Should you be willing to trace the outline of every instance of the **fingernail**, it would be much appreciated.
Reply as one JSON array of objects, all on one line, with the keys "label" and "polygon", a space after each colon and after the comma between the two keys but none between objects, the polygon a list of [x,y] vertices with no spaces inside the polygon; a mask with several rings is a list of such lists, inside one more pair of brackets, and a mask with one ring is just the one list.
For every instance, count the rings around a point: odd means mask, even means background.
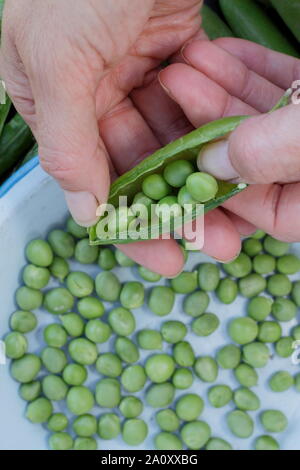
[{"label": "fingernail", "polygon": [[224,139],[204,146],[200,151],[199,156],[198,154],[197,164],[200,171],[206,172],[212,175],[218,179],[226,181],[235,180],[239,177],[238,173],[236,171],[233,167],[230,161],[229,156],[229,150],[228,152],[229,145],[228,140]]},{"label": "fingernail", "polygon": [[88,192],[81,191],[77,192],[73,191],[64,191],[66,201],[72,216],[76,222],[80,225],[84,227],[88,227],[95,224],[97,222],[98,218],[96,214],[99,204],[97,200],[93,194]]},{"label": "fingernail", "polygon": [[227,264],[232,262],[236,260],[238,257],[240,253],[240,251],[236,256],[229,260],[220,260],[214,257],[212,257],[213,259],[219,263],[223,264]]},{"label": "fingernail", "polygon": [[163,89],[167,94],[169,96],[173,99],[174,99],[174,98],[171,92],[170,91],[165,85],[162,80],[162,75],[164,72],[164,70],[160,71],[162,72],[159,72],[158,76],[158,80],[160,84]]}]

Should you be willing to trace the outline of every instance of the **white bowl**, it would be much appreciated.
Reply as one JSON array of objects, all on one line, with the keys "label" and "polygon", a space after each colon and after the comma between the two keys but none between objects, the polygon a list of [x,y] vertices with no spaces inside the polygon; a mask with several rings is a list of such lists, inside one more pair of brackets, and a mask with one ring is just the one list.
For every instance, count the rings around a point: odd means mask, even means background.
[{"label": "white bowl", "polygon": [[[21,281],[20,273],[25,263],[24,248],[28,241],[36,237],[45,237],[51,228],[63,224],[67,214],[67,210],[62,193],[55,182],[40,169],[35,158],[14,176],[0,191],[0,235],[1,257],[0,282],[0,338],[7,333],[10,314],[15,310],[14,293]],[[12,380],[9,374],[9,360],[6,365],[0,365],[0,450],[19,449],[34,450],[47,449],[47,431],[39,425],[33,425],[24,418],[25,403],[18,396],[18,384]],[[293,365],[291,359],[281,359],[274,356],[265,368],[260,371],[260,385],[254,388],[262,400],[262,409],[279,409],[285,412],[290,423],[287,431],[275,437],[279,440],[282,449],[299,450],[300,418],[300,407],[299,394],[293,390],[280,394],[275,394],[268,389],[267,380],[276,370],[287,369],[294,375],[299,372],[299,366]],[[198,378],[193,385],[193,391],[200,394],[205,401],[206,405],[204,412],[200,419],[206,420],[212,427],[214,436],[222,437],[232,443],[235,449],[253,449],[254,437],[264,434],[259,419],[260,412],[250,413],[257,423],[253,438],[244,440],[234,438],[226,426],[225,415],[233,408],[232,404],[220,410],[213,409],[207,402],[207,391],[211,385],[202,383]],[[213,295],[209,310],[219,315],[222,325],[209,339],[199,338],[189,333],[188,338],[198,355],[212,354],[213,350],[230,342],[226,330],[226,321],[244,312],[246,301],[238,298],[231,306],[221,305]],[[158,327],[166,318],[155,317],[145,308],[135,313],[140,328]],[[150,428],[149,438],[138,448],[153,449],[152,436],[158,429],[154,419],[155,411],[147,408],[143,415]],[[30,344],[37,348],[40,343],[42,326],[54,320],[50,314],[38,312],[39,326],[38,331],[30,336]],[[238,388],[231,372],[221,370],[217,383],[229,383],[233,389]],[[100,445],[102,449],[128,449],[120,438],[114,441],[102,441]],[[171,318],[180,319],[185,322],[189,321],[188,317],[181,314],[182,299],[178,298]],[[122,280],[135,279],[136,275],[133,269],[123,270],[117,268],[116,271]],[[201,260],[208,260],[203,254],[193,254],[188,261],[188,269],[193,269]],[[283,325],[286,336],[296,321]],[[91,273],[95,275],[99,268],[93,267]],[[95,414],[99,415],[101,411],[95,407]],[[188,392],[177,393],[176,397]],[[299,252],[299,247],[292,248]],[[93,381],[98,378],[94,374]],[[142,359],[146,356],[143,352]]]}]

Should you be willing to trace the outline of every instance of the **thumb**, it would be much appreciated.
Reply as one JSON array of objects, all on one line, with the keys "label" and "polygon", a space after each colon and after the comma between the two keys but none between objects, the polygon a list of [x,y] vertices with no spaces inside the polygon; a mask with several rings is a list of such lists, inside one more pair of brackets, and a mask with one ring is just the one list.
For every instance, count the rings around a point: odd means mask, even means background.
[{"label": "thumb", "polygon": [[89,227],[97,221],[96,211],[99,204],[106,202],[108,196],[110,180],[109,176],[108,159],[104,144],[100,137],[93,94],[82,89],[76,83],[76,88],[69,82],[68,87],[58,85],[53,89],[44,90],[38,87],[34,90],[36,111],[37,135],[41,165],[48,173],[56,179],[65,192],[65,197],[71,213],[78,224]]},{"label": "thumb", "polygon": [[287,183],[299,181],[300,177],[300,149],[299,130],[300,106],[290,105],[270,114],[266,114],[247,119],[227,139],[205,146],[200,153],[198,160],[198,165],[201,170],[209,173],[222,180],[236,180],[254,184]]}]

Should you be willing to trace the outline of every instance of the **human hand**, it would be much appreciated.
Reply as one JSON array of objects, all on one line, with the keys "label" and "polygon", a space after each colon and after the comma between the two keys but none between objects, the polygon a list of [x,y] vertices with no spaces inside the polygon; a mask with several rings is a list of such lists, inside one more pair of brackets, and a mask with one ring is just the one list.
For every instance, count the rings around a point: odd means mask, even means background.
[{"label": "human hand", "polygon": [[[300,142],[299,138],[300,104],[292,104],[271,114],[264,114],[274,106],[294,81],[300,79],[300,60],[269,50],[250,42],[237,39],[219,39],[211,43],[202,40],[191,43],[182,52],[187,64],[174,64],[160,73],[160,81],[171,97],[179,104],[190,121],[196,127],[219,118],[232,115],[258,115],[242,123],[228,139],[207,146],[200,157],[201,169],[223,180],[236,180],[250,183],[249,187],[242,193],[227,201],[223,206],[225,210],[221,217],[219,209],[208,215],[215,231],[223,237],[223,249],[227,250],[227,255],[239,251],[240,244],[236,236],[236,229],[245,234],[252,228],[257,227],[284,241],[292,242],[300,240],[300,222],[298,217],[300,200]],[[204,249],[214,254],[221,245],[221,240],[213,247],[210,238],[206,237]],[[227,226],[225,231],[225,215]]]},{"label": "human hand", "polygon": [[[191,124],[183,117],[181,112],[164,93],[156,79],[159,67],[163,60],[180,50],[184,43],[199,33],[201,19],[199,13],[202,0],[101,0],[6,0],[2,36],[1,75],[17,109],[30,126],[38,142],[41,164],[60,184],[65,191],[67,201],[74,218],[82,225],[91,226],[96,220],[96,207],[106,201],[110,184],[110,178],[125,172],[146,156],[158,148],[192,129]],[[180,270],[183,260],[181,251],[174,240],[158,241],[127,247],[125,251],[137,261],[166,275],[174,275]]]}]

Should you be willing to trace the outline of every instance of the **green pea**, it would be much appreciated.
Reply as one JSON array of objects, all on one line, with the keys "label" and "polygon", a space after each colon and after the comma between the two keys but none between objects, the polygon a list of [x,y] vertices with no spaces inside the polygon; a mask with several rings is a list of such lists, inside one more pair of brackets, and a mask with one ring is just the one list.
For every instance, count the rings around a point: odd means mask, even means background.
[{"label": "green pea", "polygon": [[184,443],[187,447],[189,449],[195,450],[199,450],[203,448],[211,437],[211,431],[210,426],[206,423],[202,421],[194,421],[184,425],[181,430],[181,437]]},{"label": "green pea", "polygon": [[274,271],[276,266],[276,261],[274,257],[270,255],[266,254],[260,254],[256,256],[255,256],[253,260],[253,269],[256,273],[261,274],[268,274]]},{"label": "green pea", "polygon": [[103,304],[99,299],[92,297],[88,296],[81,299],[79,301],[77,305],[78,310],[81,315],[82,316],[87,319],[92,320],[90,319],[95,319],[101,317],[105,312],[105,310]]},{"label": "green pea", "polygon": [[260,240],[264,238],[266,235],[266,233],[265,232],[261,230],[257,230],[251,237],[252,239],[256,239]]},{"label": "green pea", "polygon": [[234,345],[230,344],[225,346],[218,351],[217,356],[217,361],[220,367],[224,369],[235,369],[239,364],[241,360],[241,353],[240,348]]},{"label": "green pea", "polygon": [[216,385],[218,386],[211,387],[208,392],[208,399],[211,405],[216,408],[220,408],[225,406],[232,400],[233,394],[232,390],[226,385]]},{"label": "green pea", "polygon": [[96,384],[95,398],[99,406],[106,408],[113,408],[119,405],[121,398],[120,383],[114,378],[105,378],[101,380]]},{"label": "green pea", "polygon": [[157,354],[147,359],[145,366],[145,370],[147,375],[153,383],[162,383],[167,381],[173,374],[175,369],[175,365],[174,361],[172,357],[166,354]]},{"label": "green pea", "polygon": [[59,348],[61,348],[66,344],[68,337],[66,331],[61,325],[57,324],[51,324],[46,327],[43,332],[44,339],[48,346]]},{"label": "green pea", "polygon": [[101,439],[108,440],[114,439],[120,434],[121,430],[120,417],[113,413],[107,413],[100,416],[98,424],[98,433]]},{"label": "green pea", "polygon": [[104,226],[98,223],[96,231],[98,238],[102,238],[111,236],[115,237],[117,232],[123,233],[127,231],[129,224],[134,220],[134,215],[131,209],[125,206],[119,206],[114,211],[108,212],[106,219],[102,222],[106,223]]},{"label": "green pea", "polygon": [[300,373],[298,373],[294,378],[295,387],[298,392],[300,392]]},{"label": "green pea", "polygon": [[26,248],[26,256],[29,262],[37,266],[42,267],[46,267],[50,266],[53,260],[53,254],[50,244],[45,241],[40,239],[36,239],[31,241]]},{"label": "green pea", "polygon": [[89,320],[85,328],[85,336],[91,341],[95,343],[103,343],[107,342],[110,337],[112,333],[110,326],[103,322],[103,321],[96,319],[92,320]]},{"label": "green pea", "polygon": [[118,337],[115,343],[115,350],[118,355],[121,359],[123,361],[129,363],[133,363],[138,361],[140,356],[139,353],[138,349],[134,343],[129,339],[124,337]]},{"label": "green pea", "polygon": [[56,348],[51,347],[48,347],[44,348],[41,354],[41,358],[44,366],[47,370],[53,374],[57,374],[61,372],[65,367],[67,363],[67,359],[65,354],[63,350]]},{"label": "green pea", "polygon": [[151,198],[147,197],[143,192],[138,192],[134,197],[133,202],[133,206],[136,206],[138,208],[137,206],[140,206],[144,208],[144,212],[146,212],[146,215],[142,214],[137,214],[140,218],[144,218],[151,214],[151,207],[154,202]]},{"label": "green pea", "polygon": [[91,246],[88,239],[85,238],[79,241],[78,241],[75,247],[75,251],[74,256],[77,261],[82,264],[92,264],[96,262],[98,258],[99,254],[99,247],[97,246]]},{"label": "green pea", "polygon": [[198,395],[194,394],[188,394],[179,398],[177,402],[175,407],[178,418],[184,421],[193,421],[197,419],[203,411],[204,407],[204,403],[202,399]]},{"label": "green pea", "polygon": [[156,415],[156,421],[158,425],[162,431],[173,432],[177,431],[178,430],[180,425],[180,421],[178,417],[175,412],[171,409],[160,410]]},{"label": "green pea", "polygon": [[248,256],[253,257],[262,252],[263,246],[260,240],[252,238],[251,238],[244,240],[244,241],[242,245],[244,253],[246,253]]},{"label": "green pea", "polygon": [[275,349],[278,356],[285,358],[286,358],[290,357],[293,353],[295,349],[294,344],[294,339],[291,337],[282,337],[275,345]]},{"label": "green pea", "polygon": [[186,182],[187,190],[196,201],[203,203],[208,201],[214,198],[218,191],[218,183],[214,177],[206,173],[201,172],[197,172],[192,174],[187,177]]},{"label": "green pea", "polygon": [[73,440],[71,436],[68,433],[64,432],[59,432],[52,434],[49,439],[49,445],[52,450],[60,451],[72,449],[73,445]]},{"label": "green pea", "polygon": [[[94,404],[94,398],[93,394],[87,387],[83,386],[72,386],[68,392],[66,401],[69,411],[75,415],[83,415],[89,412],[93,408]],[[97,401],[97,395],[96,398]]]},{"label": "green pea", "polygon": [[242,387],[235,391],[233,399],[234,399],[234,402],[238,409],[246,411],[255,411],[260,408],[260,400],[256,394],[248,388]]},{"label": "green pea", "polygon": [[253,433],[254,429],[254,424],[252,418],[245,412],[240,410],[236,410],[229,413],[227,417],[227,423],[229,428],[233,434],[237,437],[245,439],[250,437]]},{"label": "green pea", "polygon": [[170,187],[168,184],[161,175],[157,174],[154,174],[147,176],[144,180],[142,184],[142,189],[144,194],[148,197],[155,200],[159,200],[163,198],[169,194],[170,192]]},{"label": "green pea", "polygon": [[222,439],[218,438],[211,438],[206,445],[205,450],[210,451],[221,451],[232,450],[232,446],[229,443]]},{"label": "green pea", "polygon": [[226,273],[236,278],[242,278],[250,274],[252,270],[252,262],[249,256],[244,253],[240,253],[240,255],[233,261],[229,263],[223,265],[223,268]]},{"label": "green pea", "polygon": [[177,202],[177,197],[175,196],[167,196],[163,198],[157,203],[155,210],[155,214],[159,217],[159,219],[165,222],[168,222],[182,216],[182,209],[181,205]]},{"label": "green pea", "polygon": [[97,442],[93,437],[77,437],[74,441],[73,450],[79,450],[92,451],[97,450],[98,447]]},{"label": "green pea", "polygon": [[243,347],[243,360],[249,365],[255,368],[260,368],[265,367],[269,360],[270,356],[270,352],[268,347],[263,343],[258,342],[254,342]]},{"label": "green pea", "polygon": [[199,266],[198,273],[198,281],[200,289],[204,291],[212,291],[216,290],[220,280],[220,272],[219,268],[216,264],[210,263],[204,263]]},{"label": "green pea", "polygon": [[118,356],[114,354],[110,353],[104,353],[98,357],[96,364],[96,368],[98,372],[109,377],[115,378],[120,376],[122,372],[122,363]]},{"label": "green pea", "polygon": [[112,270],[117,264],[115,253],[109,248],[104,248],[100,250],[100,251],[98,259],[98,264],[100,268],[106,271],[107,270]]},{"label": "green pea", "polygon": [[19,308],[22,310],[28,311],[33,310],[40,308],[43,302],[43,293],[38,290],[30,288],[26,286],[25,286],[18,288],[16,292],[16,302]]},{"label": "green pea", "polygon": [[141,349],[150,350],[161,350],[163,345],[162,341],[162,337],[161,333],[155,330],[147,329],[145,329],[138,332],[137,336],[137,340],[138,344]]},{"label": "green pea", "polygon": [[149,282],[157,282],[161,279],[161,275],[154,272],[142,266],[139,266],[138,268],[138,272],[141,278],[146,281]]},{"label": "green pea", "polygon": [[87,372],[84,366],[77,364],[72,364],[72,363],[67,365],[63,371],[63,378],[64,380],[68,385],[77,386],[81,385],[86,381],[87,377]]},{"label": "green pea", "polygon": [[292,289],[292,284],[288,277],[286,275],[282,274],[274,274],[268,278],[267,285],[267,289],[269,293],[273,296],[279,297],[288,295],[291,293]]},{"label": "green pea", "polygon": [[175,388],[178,389],[187,389],[191,387],[193,383],[194,380],[192,372],[188,369],[182,368],[178,368],[174,373],[173,377],[172,378],[172,382]]},{"label": "green pea", "polygon": [[189,342],[183,341],[176,344],[173,350],[173,356],[175,361],[179,366],[184,367],[192,367],[195,361],[195,355],[192,347]]},{"label": "green pea", "polygon": [[136,418],[142,413],[143,409],[143,405],[142,401],[138,398],[134,396],[127,396],[122,399],[120,404],[119,407],[120,411],[125,418],[129,419]]},{"label": "green pea", "polygon": [[6,356],[12,359],[18,359],[24,356],[27,351],[28,345],[28,344],[27,340],[25,336],[18,332],[12,332],[7,335],[4,342],[5,344],[5,350]]},{"label": "green pea", "polygon": [[67,394],[68,390],[68,388],[64,381],[58,376],[54,375],[47,375],[42,381],[42,387],[43,393],[48,400],[57,401],[64,400]]},{"label": "green pea", "polygon": [[43,289],[48,283],[50,279],[50,272],[47,268],[34,266],[36,265],[29,264],[25,268],[23,272],[23,280],[25,285],[30,288],[35,289]]},{"label": "green pea", "polygon": [[135,266],[135,262],[133,260],[120,250],[118,249],[116,249],[115,254],[116,260],[119,265],[123,267],[131,267]]},{"label": "green pea", "polygon": [[185,185],[187,178],[194,172],[194,168],[191,162],[186,160],[177,160],[167,165],[165,169],[163,174],[164,178],[169,185],[176,188],[180,188]]},{"label": "green pea", "polygon": [[289,372],[285,371],[278,371],[277,373],[273,374],[269,381],[269,385],[272,391],[277,392],[283,392],[287,390],[293,386],[294,384],[294,379]]},{"label": "green pea", "polygon": [[207,293],[202,291],[197,291],[187,296],[184,301],[183,305],[183,309],[186,314],[191,316],[193,317],[197,317],[203,314],[206,310],[209,304],[210,300],[210,299]]},{"label": "green pea", "polygon": [[89,275],[84,272],[76,271],[77,272],[72,272],[67,276],[66,284],[71,294],[78,298],[86,297],[90,295],[94,289],[94,281]]},{"label": "green pea", "polygon": [[70,258],[74,256],[75,243],[74,238],[69,234],[62,230],[56,229],[49,233],[48,237],[48,241],[55,255],[64,258]]},{"label": "green pea", "polygon": [[265,435],[258,437],[255,442],[255,450],[262,451],[271,451],[280,450],[280,447],[278,443],[273,437]]},{"label": "green pea", "polygon": [[25,354],[22,358],[14,360],[11,367],[11,374],[13,378],[17,381],[21,383],[29,383],[33,381],[36,377],[40,371],[41,367],[41,361],[39,357],[33,354]]},{"label": "green pea", "polygon": [[26,401],[32,401],[39,397],[39,396],[41,392],[41,383],[38,381],[33,381],[35,382],[25,383],[20,386],[19,391],[21,398]]},{"label": "green pea", "polygon": [[255,320],[258,321],[262,321],[264,320],[270,315],[272,307],[273,300],[269,298],[261,296],[257,297],[255,297],[250,300],[247,306],[247,311],[249,316]]},{"label": "green pea", "polygon": [[86,228],[81,226],[75,222],[75,220],[71,217],[69,217],[67,221],[67,230],[70,234],[76,238],[80,239],[88,237],[87,236],[87,230]]},{"label": "green pea", "polygon": [[237,368],[235,369],[234,373],[236,378],[241,385],[248,388],[256,386],[258,382],[258,375],[255,369],[247,364],[239,364]]},{"label": "green pea", "polygon": [[252,273],[254,274],[250,274],[243,278],[239,280],[239,290],[241,295],[247,298],[255,297],[261,293],[266,289],[267,283],[266,279],[260,275],[256,273]]},{"label": "green pea", "polygon": [[191,205],[193,206],[197,204],[197,202],[191,195],[188,191],[188,190],[186,185],[179,190],[178,195],[178,203],[183,207],[187,205]]},{"label": "green pea", "polygon": [[100,298],[106,301],[112,302],[116,302],[119,298],[121,289],[121,285],[119,280],[113,273],[109,272],[103,272],[98,274],[95,281],[95,286],[97,294]]},{"label": "green pea", "polygon": [[77,417],[74,421],[72,426],[74,431],[78,436],[83,437],[90,437],[97,433],[97,420],[94,415],[88,414],[84,414],[82,415]]},{"label": "green pea", "polygon": [[300,340],[300,325],[298,325],[294,327],[292,331],[292,335],[295,340]]},{"label": "green pea", "polygon": [[216,290],[216,293],[218,298],[222,303],[226,304],[230,304],[234,302],[234,301],[237,297],[238,293],[238,287],[237,283],[233,280],[229,278],[225,278],[221,279]]},{"label": "green pea", "polygon": [[10,320],[10,326],[13,331],[16,331],[22,333],[28,333],[36,328],[37,324],[37,319],[34,313],[27,311],[18,310],[11,315]]},{"label": "green pea", "polygon": [[78,337],[82,335],[85,327],[85,324],[83,320],[78,314],[74,313],[69,313],[64,315],[60,316],[60,319],[63,325],[69,336],[74,337]]},{"label": "green pea", "polygon": [[281,337],[282,333],[282,329],[280,325],[276,322],[271,321],[267,321],[262,323],[259,325],[259,331],[257,339],[261,342],[266,343],[274,343],[278,341]]},{"label": "green pea", "polygon": [[132,334],[135,329],[136,325],[135,319],[130,311],[121,307],[117,307],[119,308],[114,309],[110,312],[108,317],[108,321],[112,329],[117,335],[122,336],[128,336]]},{"label": "green pea", "polygon": [[175,294],[173,290],[169,287],[163,286],[157,286],[152,289],[150,295],[148,304],[151,311],[159,316],[165,316],[169,314],[172,310],[174,305],[175,299]]},{"label": "green pea", "polygon": [[288,422],[286,417],[281,411],[277,410],[267,410],[262,413],[260,417],[261,422],[264,428],[267,432],[274,433],[280,433],[284,431],[287,427],[288,426]]},{"label": "green pea", "polygon": [[180,274],[175,278],[171,280],[171,286],[176,293],[183,294],[188,294],[196,290],[197,286],[197,273],[195,272],[183,272]]},{"label": "green pea", "polygon": [[273,256],[278,257],[285,255],[289,249],[289,244],[281,241],[277,240],[270,236],[267,236],[264,240],[264,247],[265,251]]},{"label": "green pea", "polygon": [[209,313],[202,315],[194,320],[192,324],[192,331],[198,336],[202,336],[204,337],[209,336],[217,330],[220,324],[220,322],[218,318],[215,314]]},{"label": "green pea", "polygon": [[236,318],[230,322],[229,329],[229,334],[232,340],[238,344],[243,345],[250,343],[254,341],[258,334],[258,328],[257,324],[253,319],[246,317]]},{"label": "green pea", "polygon": [[187,328],[182,322],[178,321],[166,321],[168,322],[164,322],[161,328],[161,334],[163,338],[167,343],[174,344],[179,342],[183,340],[187,333]]},{"label": "green pea", "polygon": [[32,422],[33,423],[43,423],[47,422],[52,413],[53,409],[51,402],[48,399],[41,397],[29,403],[26,409],[26,418]]},{"label": "green pea", "polygon": [[277,271],[283,274],[289,275],[296,274],[300,269],[300,261],[298,257],[292,254],[288,254],[281,257],[277,259],[276,268],[277,266]]},{"label": "green pea", "polygon": [[168,382],[161,384],[155,384],[151,386],[148,390],[146,394],[146,401],[148,405],[154,408],[162,408],[170,405],[173,401],[175,393],[175,389],[173,385]]},{"label": "green pea", "polygon": [[210,383],[214,382],[217,378],[218,374],[218,366],[216,361],[211,357],[207,356],[203,356],[196,359],[194,366],[194,369],[196,374],[202,381]]},{"label": "green pea", "polygon": [[54,257],[53,261],[49,268],[51,275],[56,278],[60,281],[63,282],[70,272],[70,268],[68,262],[64,259],[60,257]]},{"label": "green pea", "polygon": [[63,431],[67,428],[68,424],[68,420],[66,416],[62,413],[55,413],[50,416],[50,417],[47,424],[48,429],[53,432],[59,432]]},{"label": "green pea", "polygon": [[90,365],[95,363],[98,355],[98,352],[95,344],[88,340],[84,338],[77,338],[79,339],[74,339],[69,343],[68,350],[71,357],[74,361],[82,365]]},{"label": "green pea", "polygon": [[278,298],[273,302],[272,309],[272,314],[278,321],[283,322],[288,322],[295,318],[297,314],[297,308],[296,304],[292,301],[288,299],[284,298]]},{"label": "green pea", "polygon": [[124,284],[121,291],[120,298],[121,305],[125,308],[130,309],[140,308],[144,302],[144,295],[145,297],[144,287],[141,283],[132,281]]},{"label": "green pea", "polygon": [[60,315],[65,313],[72,309],[74,302],[74,298],[72,294],[65,288],[58,287],[60,288],[55,288],[47,292],[44,299],[44,307],[51,313],[56,315]]},{"label": "green pea", "polygon": [[162,432],[158,434],[155,437],[154,441],[155,449],[160,450],[182,450],[183,447],[181,442],[179,438],[175,435],[171,433],[167,432]]},{"label": "green pea", "polygon": [[137,446],[141,444],[146,438],[148,434],[148,426],[143,420],[139,419],[129,419],[124,422],[122,432],[122,436],[125,443],[131,446]]},{"label": "green pea", "polygon": [[300,307],[300,281],[297,281],[292,284],[292,291],[291,295],[294,302],[296,303],[297,307]]},{"label": "green pea", "polygon": [[125,368],[122,374],[121,379],[121,383],[125,390],[131,393],[134,393],[142,390],[146,382],[147,378],[144,368],[140,365],[133,365]]}]

